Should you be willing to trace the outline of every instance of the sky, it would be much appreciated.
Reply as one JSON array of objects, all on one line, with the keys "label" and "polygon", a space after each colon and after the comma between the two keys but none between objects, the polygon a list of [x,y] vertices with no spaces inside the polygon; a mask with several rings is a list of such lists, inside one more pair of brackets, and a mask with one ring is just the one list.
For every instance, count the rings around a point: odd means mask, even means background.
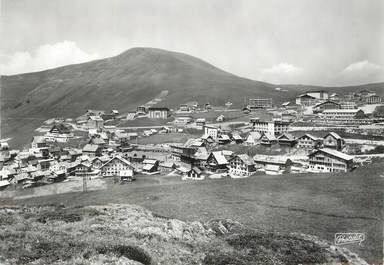
[{"label": "sky", "polygon": [[279,84],[302,84],[344,86],[384,81],[384,1],[378,0],[167,0],[2,0],[0,18],[0,73],[8,75],[36,71],[113,56],[134,47],[152,47],[186,53],[200,58],[222,69],[242,77]]}]

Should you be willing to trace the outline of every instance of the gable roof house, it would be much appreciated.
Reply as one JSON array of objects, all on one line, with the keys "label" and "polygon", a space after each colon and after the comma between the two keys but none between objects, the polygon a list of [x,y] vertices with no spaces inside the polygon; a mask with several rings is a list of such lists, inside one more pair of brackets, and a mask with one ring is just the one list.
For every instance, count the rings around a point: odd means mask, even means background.
[{"label": "gable roof house", "polygon": [[226,144],[227,144],[231,142],[231,138],[226,134],[221,134],[217,139],[218,143],[223,145]]},{"label": "gable roof house", "polygon": [[236,177],[247,177],[255,173],[256,172],[256,168],[255,163],[251,157],[250,157],[246,154],[239,154],[241,155],[236,155],[229,160],[229,164],[228,166],[230,175]]},{"label": "gable roof house", "polygon": [[323,141],[323,146],[326,148],[334,149],[340,151],[342,150],[345,144],[345,143],[344,139],[334,132],[331,132],[324,136]]},{"label": "gable roof house", "polygon": [[277,138],[279,144],[282,145],[286,145],[291,147],[295,145],[296,143],[296,139],[293,135],[288,133],[285,133],[281,135]]},{"label": "gable roof house", "polygon": [[246,145],[250,145],[253,146],[258,144],[262,136],[260,132],[255,131],[251,131],[251,133],[250,131],[245,142]]},{"label": "gable roof house", "polygon": [[199,167],[205,167],[207,162],[207,160],[209,156],[210,155],[205,147],[198,147],[193,157],[194,159],[193,163],[191,163],[191,165]]},{"label": "gable roof house", "polygon": [[98,169],[108,161],[110,160],[110,157],[106,156],[99,156],[101,157],[97,157],[93,158],[92,163],[91,161],[92,166],[94,169]]},{"label": "gable roof house", "polygon": [[158,169],[160,170],[158,171],[164,172],[168,172],[173,170],[176,169],[176,164],[172,162],[161,162],[163,163],[159,163]]},{"label": "gable roof house", "polygon": [[102,151],[102,147],[98,145],[91,144],[87,144],[83,147],[82,152],[84,155],[88,155],[90,157],[100,156]]},{"label": "gable roof house", "polygon": [[103,177],[120,176],[120,174],[125,172],[120,172],[123,171],[132,170],[134,173],[135,169],[134,166],[128,161],[125,159],[119,156],[115,156],[105,163],[100,167],[100,172]]},{"label": "gable roof house", "polygon": [[315,113],[319,113],[325,111],[323,110],[332,109],[341,109],[341,104],[338,103],[333,101],[328,100],[324,102],[318,104],[313,107],[313,112]]},{"label": "gable roof house", "polygon": [[206,165],[207,169],[211,170],[212,171],[226,171],[227,169],[228,162],[222,151],[217,151],[213,152],[210,152],[212,153],[208,156]]},{"label": "gable roof house", "polygon": [[354,157],[336,150],[327,148],[324,148],[316,150],[308,155],[310,167],[310,169],[316,172],[346,172],[350,171],[354,169]]},{"label": "gable roof house", "polygon": [[238,144],[242,143],[244,140],[238,132],[233,132],[231,136],[231,139]]},{"label": "gable roof house", "polygon": [[264,132],[263,134],[262,132],[262,135],[260,139],[262,145],[269,145],[269,146],[274,144],[277,143],[277,139],[274,134],[270,133],[268,133]]},{"label": "gable roof house", "polygon": [[85,176],[90,172],[92,171],[91,166],[91,165],[88,161],[84,161],[82,162],[74,162],[73,165],[69,165],[68,169],[66,170],[71,174],[73,174],[77,176]]},{"label": "gable roof house", "polygon": [[306,151],[314,149],[320,147],[322,143],[323,139],[321,138],[319,138],[310,134],[305,134],[298,138],[297,139],[297,146],[298,148],[306,150]]},{"label": "gable roof house", "polygon": [[143,169],[142,167],[143,172],[149,173],[153,173],[158,171],[159,161],[155,159],[145,159],[143,162]]},{"label": "gable roof house", "polygon": [[102,117],[98,116],[89,116],[87,122],[87,124],[88,128],[99,129],[103,127],[104,125],[104,121]]},{"label": "gable roof house", "polygon": [[55,123],[51,128],[49,132],[52,134],[70,134],[71,132],[71,128],[63,123]]},{"label": "gable roof house", "polygon": [[265,173],[269,175],[273,175],[285,173],[289,173],[291,171],[291,167],[293,163],[292,160],[287,158],[275,156],[259,155],[255,155],[253,158],[257,166],[261,167],[265,172]]},{"label": "gable roof house", "polygon": [[118,131],[114,132],[114,134],[115,138],[120,145],[127,145],[130,139],[130,135],[126,132],[122,131]]},{"label": "gable roof house", "polygon": [[76,159],[82,155],[82,150],[78,149],[72,149],[72,148],[68,150],[68,154],[70,157],[70,161],[74,162]]},{"label": "gable roof house", "polygon": [[189,179],[200,180],[204,179],[203,171],[198,167],[192,167],[187,173],[185,177],[185,178]]},{"label": "gable roof house", "polygon": [[194,156],[198,149],[199,148],[193,147],[189,147],[174,145],[172,145],[171,148],[171,155],[174,160],[182,162],[189,164],[193,164],[195,162],[195,158]]},{"label": "gable roof house", "polygon": [[191,138],[187,140],[183,146],[186,147],[201,147],[205,146],[205,143],[203,139],[199,138]]},{"label": "gable roof house", "polygon": [[307,94],[302,94],[297,97],[296,98],[296,103],[297,105],[308,106],[314,105],[319,100],[315,97]]}]

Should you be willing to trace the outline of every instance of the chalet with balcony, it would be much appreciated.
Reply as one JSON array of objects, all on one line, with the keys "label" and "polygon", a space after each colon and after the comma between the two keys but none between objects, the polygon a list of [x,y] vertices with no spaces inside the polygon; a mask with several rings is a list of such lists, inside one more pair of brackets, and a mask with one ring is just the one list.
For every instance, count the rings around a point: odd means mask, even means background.
[{"label": "chalet with balcony", "polygon": [[343,153],[333,149],[326,148],[322,148],[315,151],[308,155],[309,159],[310,169],[316,172],[348,172],[354,169],[354,165],[353,161],[354,157]]},{"label": "chalet with balcony", "polygon": [[320,113],[324,111],[324,110],[331,109],[341,109],[341,104],[334,101],[326,100],[328,101],[323,102],[318,104],[313,107],[313,112],[316,113]]},{"label": "chalet with balcony", "polygon": [[239,154],[241,155],[236,155],[229,160],[228,169],[229,167],[229,174],[236,176],[244,177],[248,177],[256,172],[256,167],[254,162],[253,159],[246,154]]},{"label": "chalet with balcony", "polygon": [[321,146],[323,139],[321,138],[319,138],[310,134],[305,134],[297,139],[297,146],[299,149],[303,149],[307,151],[310,150],[317,148],[318,148]]},{"label": "chalet with balcony", "polygon": [[115,156],[109,160],[100,167],[100,172],[101,176],[106,177],[120,176],[120,172],[130,170],[135,171],[134,167],[130,162],[123,158],[119,156]]}]

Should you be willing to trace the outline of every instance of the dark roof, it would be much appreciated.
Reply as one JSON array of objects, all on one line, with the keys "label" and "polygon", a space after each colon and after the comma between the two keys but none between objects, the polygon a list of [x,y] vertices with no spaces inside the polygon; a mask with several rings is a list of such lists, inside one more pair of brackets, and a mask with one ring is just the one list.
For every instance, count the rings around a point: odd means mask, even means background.
[{"label": "dark roof", "polygon": [[317,99],[315,97],[305,94],[303,95],[299,95],[298,97],[302,98],[306,98]]},{"label": "dark roof", "polygon": [[285,138],[290,141],[296,140],[295,139],[295,138],[292,134],[286,133],[283,134],[278,137],[279,141],[280,140],[284,138]]},{"label": "dark roof", "polygon": [[334,132],[329,132],[328,134],[324,136],[324,138],[330,135],[334,138],[337,139],[342,139],[342,137],[336,133]]},{"label": "dark roof", "polygon": [[169,111],[169,108],[165,107],[151,107],[147,109],[150,111]]},{"label": "dark roof", "polygon": [[308,155],[311,156],[312,156],[319,152],[334,156],[339,158],[345,161],[353,161],[354,156],[349,155],[333,149],[326,148],[322,148],[315,151]]},{"label": "dark roof", "polygon": [[340,104],[336,102],[329,100],[326,101],[321,103],[320,103],[315,106],[316,107],[329,103],[330,103],[340,106]]},{"label": "dark roof", "polygon": [[60,124],[54,124],[50,130],[51,133],[55,128],[61,132],[59,133],[69,133],[70,131],[70,127],[62,123],[58,123]]},{"label": "dark roof", "polygon": [[202,170],[201,169],[197,167],[194,167],[190,170],[193,171],[194,171],[198,174],[202,174]]},{"label": "dark roof", "polygon": [[317,140],[321,139],[319,138],[307,133],[308,134],[305,134],[299,137],[298,139],[300,139],[304,137],[307,137],[312,139],[313,140]]}]

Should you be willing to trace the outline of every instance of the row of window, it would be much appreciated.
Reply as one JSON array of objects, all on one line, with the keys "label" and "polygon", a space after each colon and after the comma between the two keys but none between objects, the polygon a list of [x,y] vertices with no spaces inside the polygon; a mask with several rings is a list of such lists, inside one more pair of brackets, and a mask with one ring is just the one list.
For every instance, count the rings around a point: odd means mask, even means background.
[{"label": "row of window", "polygon": [[333,167],[344,168],[347,166],[345,164],[339,163],[322,162],[316,161],[310,161],[310,164],[319,165],[324,165],[329,167]]}]

